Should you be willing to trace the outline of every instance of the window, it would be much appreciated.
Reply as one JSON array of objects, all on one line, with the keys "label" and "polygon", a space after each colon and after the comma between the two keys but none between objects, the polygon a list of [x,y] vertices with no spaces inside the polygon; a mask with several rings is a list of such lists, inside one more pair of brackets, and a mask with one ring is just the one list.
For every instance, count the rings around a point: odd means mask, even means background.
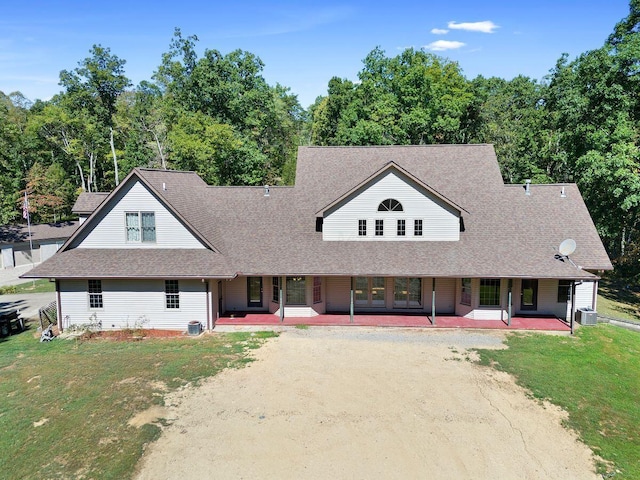
[{"label": "window", "polygon": [[299,277],[286,277],[286,305],[306,305],[306,289],[305,276]]},{"label": "window", "polygon": [[155,212],[125,212],[126,222],[126,242],[156,242]]},{"label": "window", "polygon": [[481,279],[480,284],[480,306],[500,306],[500,279]]},{"label": "window", "polygon": [[367,221],[364,219],[362,219],[358,221],[358,235],[361,236],[366,236],[367,234]]},{"label": "window", "polygon": [[421,300],[421,293],[422,291],[420,278],[403,277],[399,277],[394,279],[394,307],[399,308],[411,308],[420,307],[422,303]]},{"label": "window", "polygon": [[422,236],[422,231],[423,233],[422,226],[423,228],[423,223],[422,219],[418,219],[414,220],[414,236]]},{"label": "window", "polygon": [[384,220],[378,218],[375,222],[375,236],[383,236],[384,232]]},{"label": "window", "polygon": [[404,219],[400,219],[398,220],[397,221],[397,236],[405,236],[406,230],[406,222]]},{"label": "window", "polygon": [[558,284],[557,299],[557,303],[566,303],[570,300],[571,284],[571,280],[559,280]]},{"label": "window", "polygon": [[393,199],[387,199],[380,203],[378,207],[378,211],[403,211],[403,207],[402,206],[397,200]]},{"label": "window", "polygon": [[101,280],[88,280],[89,307],[89,308],[94,309],[99,309],[103,308],[103,300]]},{"label": "window", "polygon": [[280,277],[276,276],[272,277],[272,301],[278,303],[280,302]]},{"label": "window", "polygon": [[165,280],[165,304],[167,309],[179,309],[179,285],[178,280]]},{"label": "window", "polygon": [[322,301],[321,287],[322,283],[321,281],[321,277],[313,277],[313,302],[316,303],[321,303]]},{"label": "window", "polygon": [[460,303],[466,305],[471,305],[471,278],[463,278],[461,281],[461,296]]}]

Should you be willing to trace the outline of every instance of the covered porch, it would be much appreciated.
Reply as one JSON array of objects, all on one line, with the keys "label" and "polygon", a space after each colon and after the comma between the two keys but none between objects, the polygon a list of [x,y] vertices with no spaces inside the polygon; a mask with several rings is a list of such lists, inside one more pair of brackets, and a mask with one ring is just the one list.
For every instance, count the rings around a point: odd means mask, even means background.
[{"label": "covered porch", "polygon": [[401,315],[368,313],[364,314],[356,314],[352,317],[348,314],[322,314],[311,317],[285,317],[281,320],[279,316],[269,313],[233,312],[227,313],[216,320],[215,326],[297,326],[301,325],[312,326],[365,326],[419,328],[451,328],[524,330],[570,332],[570,325],[565,321],[553,316],[512,316],[510,323],[506,320],[477,320],[455,315],[445,315],[433,317],[425,314],[405,314]]}]

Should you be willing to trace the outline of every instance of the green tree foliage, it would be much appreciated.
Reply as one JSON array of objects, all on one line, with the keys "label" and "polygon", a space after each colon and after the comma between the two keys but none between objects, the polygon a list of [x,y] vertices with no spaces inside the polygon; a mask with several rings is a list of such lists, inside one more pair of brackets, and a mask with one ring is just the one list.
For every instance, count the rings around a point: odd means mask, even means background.
[{"label": "green tree foliage", "polygon": [[[282,170],[285,164],[295,158],[303,116],[302,110],[295,96],[290,94],[287,88],[278,85],[270,87],[261,75],[264,66],[261,60],[251,53],[237,50],[225,55],[216,50],[206,49],[202,58],[198,58],[194,48],[198,37],[192,36],[184,38],[177,28],[169,52],[163,55],[162,63],[154,77],[165,97],[168,125],[178,125],[182,119],[184,124],[192,113],[200,112],[216,124],[228,126],[234,137],[234,141],[226,144],[233,150],[224,155],[237,157],[228,161],[228,165],[238,165],[243,162],[249,162],[245,169],[258,168],[254,173],[238,175],[234,172],[227,175],[212,174],[208,180],[214,182],[241,182],[241,184],[280,183]],[[174,135],[169,132],[169,142],[184,138],[181,131]],[[169,164],[178,164],[184,160],[169,156]],[[181,151],[181,146],[169,145],[172,152]],[[213,166],[206,171],[220,171],[218,167]],[[212,158],[213,164],[220,161]]]},{"label": "green tree foliage", "polygon": [[598,229],[611,255],[624,259],[628,246],[639,241],[640,201],[640,151],[638,147],[640,132],[640,17],[640,0],[632,0],[629,16],[619,22],[603,47],[583,54],[571,62],[564,55],[551,73],[547,103],[551,127],[557,134],[559,148],[562,152],[573,178],[579,185]]},{"label": "green tree foliage", "polygon": [[313,108],[312,142],[321,145],[366,145],[456,143],[465,141],[464,121],[473,98],[469,84],[462,74],[458,64],[420,50],[407,49],[398,56],[389,59],[380,48],[375,48],[364,60],[364,67],[359,74],[359,83],[334,78],[329,82],[328,97],[318,99]]}]

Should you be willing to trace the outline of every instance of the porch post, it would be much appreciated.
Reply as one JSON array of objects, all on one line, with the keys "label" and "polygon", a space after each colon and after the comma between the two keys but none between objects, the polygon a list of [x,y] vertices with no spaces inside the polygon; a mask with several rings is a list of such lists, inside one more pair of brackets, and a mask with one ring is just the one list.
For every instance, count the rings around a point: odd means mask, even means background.
[{"label": "porch post", "polygon": [[354,323],[354,296],[353,281],[353,277],[351,277],[350,301],[350,323]]},{"label": "porch post", "polygon": [[512,310],[512,279],[509,279],[508,282],[508,326],[511,326]]},{"label": "porch post", "polygon": [[570,332],[572,336],[574,334],[574,330],[575,308],[575,295],[576,285],[575,280],[572,280],[570,293],[571,301],[570,325]]},{"label": "porch post", "polygon": [[432,325],[436,325],[436,280],[434,276],[432,279],[432,304],[431,308],[432,318]]},{"label": "porch post", "polygon": [[280,323],[284,321],[284,313],[283,292],[283,277],[280,278],[279,299]]}]

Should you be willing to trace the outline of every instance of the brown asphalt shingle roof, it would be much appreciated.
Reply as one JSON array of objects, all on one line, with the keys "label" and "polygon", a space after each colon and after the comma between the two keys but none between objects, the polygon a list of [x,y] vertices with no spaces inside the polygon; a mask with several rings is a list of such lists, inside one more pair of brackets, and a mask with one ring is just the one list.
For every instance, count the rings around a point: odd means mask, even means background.
[{"label": "brown asphalt shingle roof", "polygon": [[82,192],[78,197],[72,208],[73,213],[81,215],[88,215],[95,211],[102,202],[106,199],[110,192]]},{"label": "brown asphalt shingle roof", "polygon": [[[466,277],[592,278],[591,270],[611,269],[611,264],[575,184],[553,185],[532,185],[529,197],[521,186],[504,186],[492,145],[440,145],[433,146],[359,147],[299,147],[296,187],[271,187],[270,195],[266,198],[262,187],[209,187],[195,173],[139,169],[135,172],[161,200],[172,206],[192,231],[206,239],[219,253],[205,250],[213,256],[201,264],[200,259],[183,257],[175,270],[163,264],[163,256],[134,250],[125,252],[105,250],[77,253],[72,248],[60,254],[45,276],[58,277],[81,275],[81,265],[112,265],[107,271],[116,276],[177,276],[193,270],[198,276],[255,275],[354,275]],[[395,164],[462,209],[465,229],[458,242],[426,242],[394,241],[390,242],[322,241],[322,232],[316,232],[316,213],[359,185],[390,162]],[[567,237],[575,239],[578,246],[571,259],[584,269],[577,269],[568,262],[554,258],[558,244]],[[136,270],[108,260],[110,255],[127,256],[148,255]],[[33,272],[42,275],[49,260]],[[165,251],[165,261],[176,251]],[[561,187],[565,186],[566,198],[560,196]]]},{"label": "brown asphalt shingle roof", "polygon": [[[31,237],[33,242],[39,242],[44,240],[65,239],[75,232],[79,224],[79,221],[66,221],[64,222],[37,224],[31,224]],[[7,244],[29,242],[29,232],[28,225],[5,225],[0,227],[0,244]]]}]

